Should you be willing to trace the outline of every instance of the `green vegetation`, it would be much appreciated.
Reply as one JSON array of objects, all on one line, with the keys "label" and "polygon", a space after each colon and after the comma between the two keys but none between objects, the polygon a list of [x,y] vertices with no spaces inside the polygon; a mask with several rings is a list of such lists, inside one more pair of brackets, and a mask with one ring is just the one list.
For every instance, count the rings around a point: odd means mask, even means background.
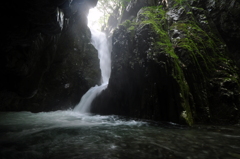
[{"label": "green vegetation", "polygon": [[[206,102],[198,103],[198,109],[204,109],[209,106],[208,103],[208,99],[201,93],[204,88],[210,97],[211,91],[208,89],[210,81],[214,81],[217,83],[217,87],[221,87],[222,83],[226,81],[233,81],[238,84],[236,69],[232,66],[231,61],[228,56],[228,52],[223,41],[218,36],[218,34],[214,34],[214,31],[207,21],[203,21],[201,20],[197,21],[193,14],[186,9],[185,11],[187,14],[188,18],[183,21],[178,21],[168,28],[172,31],[177,30],[182,35],[181,38],[173,38],[172,41],[174,43],[174,47],[181,49],[181,54],[184,53],[185,57],[188,56],[188,61],[193,68],[188,68],[192,73],[191,77],[194,78],[195,82],[199,84],[194,84],[194,88],[191,86],[191,93],[198,94],[193,96],[198,98]],[[203,9],[194,7],[195,11],[199,13],[202,17],[205,16]],[[195,107],[191,107],[191,111],[195,111]],[[219,115],[218,118],[222,118]],[[216,77],[218,78],[216,82]],[[191,78],[191,82],[193,82]],[[182,60],[182,58],[179,59]]]},{"label": "green vegetation", "polygon": [[134,37],[135,33],[135,29],[137,25],[138,24],[129,20],[127,20],[125,21],[121,24],[118,26],[122,26],[126,28],[127,32],[129,32],[131,35],[131,37]]},{"label": "green vegetation", "polygon": [[[138,18],[138,24],[127,21],[122,24],[131,31],[135,27],[144,27],[148,26],[153,33],[152,36],[152,41],[151,50],[147,52],[147,59],[153,60],[157,63],[161,63],[161,59],[158,58],[159,54],[167,54],[169,57],[167,64],[168,64],[167,68],[172,68],[171,72],[172,76],[178,82],[180,92],[181,104],[185,111],[182,115],[190,126],[194,123],[193,114],[195,114],[195,106],[190,104],[192,89],[198,92],[199,96],[201,96],[201,90],[206,88],[206,82],[212,78],[214,74],[222,73],[231,69],[234,73],[234,68],[229,67],[224,70],[224,69],[219,68],[219,64],[228,62],[226,53],[226,48],[221,48],[224,44],[218,37],[211,32],[211,33],[206,32],[195,19],[191,11],[186,12],[188,17],[185,18],[185,21],[178,21],[169,26],[167,21],[166,12],[162,6],[156,6],[152,7],[147,7],[143,8],[139,11]],[[202,85],[195,88],[190,89],[185,76],[183,69],[189,66],[187,65],[189,64],[195,68],[187,68],[193,71],[191,78],[197,81],[200,80]],[[177,30],[181,35],[181,37],[171,38],[170,31]],[[237,81],[236,76],[230,74],[226,72],[225,81],[231,79],[236,78],[233,80]],[[206,107],[202,102],[202,107]],[[184,54],[184,57],[178,54]],[[199,9],[200,13],[203,9]],[[176,51],[179,49],[181,50],[180,52]],[[188,60],[187,63],[183,60]],[[199,8],[194,8],[196,10]]]},{"label": "green vegetation", "polygon": [[[174,6],[177,6],[178,5],[182,6],[188,3],[189,0],[175,0],[175,2]],[[197,0],[193,0],[191,1],[195,1]]]},{"label": "green vegetation", "polygon": [[154,47],[164,49],[166,53],[167,53],[174,58],[178,58],[174,52],[173,47],[168,34],[166,23],[167,25],[166,17],[166,13],[163,9],[162,6],[156,6],[152,7],[149,7],[143,8],[141,15],[139,16],[141,19],[141,24],[139,25],[150,25],[156,34],[157,36],[158,34],[157,40]]},{"label": "green vegetation", "polygon": [[103,13],[104,16],[99,20],[99,23],[106,26],[107,22],[108,18],[109,20],[110,15],[114,14],[118,14],[121,15],[123,10],[124,9],[125,9],[127,5],[130,1],[131,0],[98,0],[98,2],[97,6],[96,6],[99,11]]},{"label": "green vegetation", "polygon": [[162,6],[156,6],[152,7],[144,7],[139,15],[140,26],[144,26],[149,25],[154,32],[154,33],[156,37],[154,37],[154,42],[152,51],[148,52],[148,57],[154,60],[158,63],[158,58],[156,58],[159,54],[164,53],[169,55],[169,60],[168,64],[173,68],[172,73],[172,75],[178,83],[180,88],[180,98],[182,99],[182,103],[181,104],[185,111],[184,115],[183,116],[189,125],[192,125],[193,123],[192,111],[189,102],[189,87],[185,79],[181,66],[182,65],[178,58],[178,57],[174,51],[174,48],[169,36],[168,31],[167,21],[166,17],[166,13]]},{"label": "green vegetation", "polygon": [[[181,13],[175,13],[177,14],[181,14],[181,20],[176,20],[170,21],[167,16],[166,12],[162,6],[143,7],[138,13],[136,20],[128,20],[121,24],[126,28],[126,31],[131,32],[134,37],[135,30],[147,29],[149,39],[147,39],[149,46],[149,50],[146,52],[147,60],[156,62],[156,63],[160,64],[164,61],[160,57],[168,57],[164,59],[166,73],[172,76],[178,84],[179,94],[181,105],[184,109],[182,116],[190,126],[193,124],[199,109],[207,111],[207,115],[204,114],[207,118],[212,114],[208,112],[211,111],[209,104],[211,102],[208,98],[214,96],[216,92],[212,92],[211,88],[221,89],[224,82],[229,82],[238,83],[238,78],[236,70],[228,56],[228,52],[225,44],[211,25],[206,17],[205,12],[202,8],[191,7],[186,0],[176,0],[177,3],[173,7],[177,10],[181,10]],[[210,86],[213,82],[215,86]]]},{"label": "green vegetation", "polygon": [[128,31],[133,31],[137,25],[138,24],[129,20],[127,20],[123,22],[120,26],[124,26]]},{"label": "green vegetation", "polygon": [[[230,61],[225,57],[228,56],[224,53],[227,52],[226,48],[222,48],[218,46],[223,46],[225,45],[216,35],[207,33],[207,32],[202,29],[196,21],[195,22],[193,17],[192,19],[194,20],[189,20],[189,22],[178,22],[171,26],[169,30],[177,30],[183,33],[185,36],[180,39],[176,39],[175,43],[175,47],[178,47],[183,49],[187,51],[192,60],[198,68],[199,72],[200,70],[204,78],[209,77],[209,75],[213,73],[212,72],[217,70],[219,66],[219,63],[224,63]],[[233,72],[234,72],[234,68],[230,68]]]},{"label": "green vegetation", "polygon": [[121,25],[127,28],[129,28],[133,26],[135,24],[129,20],[125,20],[127,21],[124,21]]}]

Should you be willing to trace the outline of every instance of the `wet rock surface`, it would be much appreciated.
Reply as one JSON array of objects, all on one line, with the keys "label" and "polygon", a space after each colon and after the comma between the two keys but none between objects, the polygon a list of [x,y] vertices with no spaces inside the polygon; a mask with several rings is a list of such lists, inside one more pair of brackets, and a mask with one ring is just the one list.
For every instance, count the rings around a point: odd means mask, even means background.
[{"label": "wet rock surface", "polygon": [[99,83],[100,75],[99,62],[95,48],[90,43],[91,34],[87,26],[87,20],[86,18],[89,8],[95,6],[97,1],[93,0],[89,1],[79,0],[70,1],[66,0],[44,1],[37,1],[18,1],[4,2],[1,10],[10,12],[4,16],[3,21],[4,32],[2,36],[0,67],[0,72],[1,76],[0,83],[0,110],[14,110],[45,111],[50,110],[65,109],[75,105],[79,102],[81,95],[85,93],[90,87]]},{"label": "wet rock surface", "polygon": [[[229,17],[234,11],[236,16],[240,11],[238,2],[234,1],[230,1],[226,2],[209,0],[209,1],[194,0],[184,1],[158,1],[156,6],[144,7],[139,10],[136,16],[125,21],[116,29],[112,37],[112,72],[108,87],[92,104],[92,112],[104,114],[116,114],[148,119],[170,121],[181,123],[185,122],[189,124],[198,123],[209,123],[222,124],[237,123],[239,119],[239,72],[237,66],[238,53],[237,55],[238,46],[233,47],[233,41],[238,39],[239,20],[235,16]],[[236,8],[234,10],[228,11],[230,7]],[[231,22],[227,23],[228,16]]]},{"label": "wet rock surface", "polygon": [[224,41],[226,42],[227,46],[231,53],[231,55],[234,59],[235,60],[238,67],[240,66],[240,59],[239,55],[240,55],[239,49],[240,50],[239,46],[240,34],[240,12],[239,14],[240,5],[239,1],[234,0],[224,1],[217,1],[209,0],[205,2],[205,4],[204,9],[208,11],[209,14],[216,26]]},{"label": "wet rock surface", "polygon": [[[240,58],[239,54],[240,22],[240,6],[239,1],[233,0],[226,1],[220,0],[132,0],[127,7],[120,19],[122,23],[114,32],[112,36],[112,71],[108,88],[92,103],[92,113],[109,114],[116,114],[140,118],[191,124],[198,123],[235,124],[239,119],[239,76]],[[90,43],[90,32],[87,26],[86,16],[89,8],[96,5],[97,0],[67,0],[41,1],[19,1],[3,2],[1,6],[3,24],[2,25],[3,34],[1,38],[0,71],[0,111],[15,111],[26,110],[35,112],[65,109],[75,106],[79,101],[82,95],[92,86],[99,84],[100,80],[99,62],[96,49]],[[115,22],[111,29],[116,26]]]}]

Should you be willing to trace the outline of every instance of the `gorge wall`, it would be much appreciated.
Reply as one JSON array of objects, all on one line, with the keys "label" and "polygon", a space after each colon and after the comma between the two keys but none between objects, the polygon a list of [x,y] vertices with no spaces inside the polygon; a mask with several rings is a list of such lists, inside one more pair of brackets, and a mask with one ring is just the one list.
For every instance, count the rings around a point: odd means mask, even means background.
[{"label": "gorge wall", "polygon": [[239,24],[240,6],[238,1],[232,0],[228,1],[216,0],[165,0],[161,1],[153,0],[148,1],[138,0],[132,0],[127,7],[122,16],[122,22],[115,30],[112,36],[112,71],[108,87],[92,104],[91,111],[95,113],[108,114],[116,114],[139,118],[190,124],[197,123],[209,123],[222,124],[237,123],[239,120],[239,56],[240,25]]},{"label": "gorge wall", "polygon": [[40,1],[35,0],[31,1],[6,1],[1,5],[1,9],[3,18],[3,31],[1,47],[0,70],[1,77],[0,80],[0,110],[5,111],[34,111],[32,112],[66,109],[74,106],[79,102],[82,95],[91,87],[99,83],[101,78],[98,57],[96,49],[90,44],[91,34],[87,24],[87,18],[88,10],[96,5],[97,0],[68,0]]},{"label": "gorge wall", "polygon": [[[114,24],[108,32],[112,38],[112,66],[111,75],[108,87],[92,103],[91,112],[102,114],[115,114],[139,118],[190,124],[199,123],[231,124],[239,121],[240,98],[239,94],[240,40],[240,1],[231,0],[131,0],[121,16],[118,27],[113,31]],[[1,6],[2,26],[3,31],[1,47],[0,68],[0,111],[27,111],[38,112],[72,108],[78,103],[82,95],[91,87],[100,83],[100,75],[99,62],[96,49],[90,43],[91,34],[87,25],[86,17],[90,8],[96,6],[97,0],[61,0],[47,1],[28,0],[18,1],[14,0],[10,2],[4,1]]]}]

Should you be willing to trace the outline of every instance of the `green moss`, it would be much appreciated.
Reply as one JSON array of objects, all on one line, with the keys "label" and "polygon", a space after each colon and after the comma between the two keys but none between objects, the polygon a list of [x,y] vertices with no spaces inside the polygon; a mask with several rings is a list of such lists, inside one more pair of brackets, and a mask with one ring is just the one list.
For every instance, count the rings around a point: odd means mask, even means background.
[{"label": "green moss", "polygon": [[185,116],[183,116],[186,121],[189,125],[193,125],[194,122],[193,117],[193,111],[190,105],[189,101],[190,97],[189,99],[190,92],[189,87],[185,79],[185,77],[182,70],[180,66],[179,59],[178,61],[175,57],[174,62],[175,65],[174,69],[174,73],[173,75],[174,77],[177,81],[179,85],[180,89],[180,98],[182,99],[182,103],[181,104],[185,111]]},{"label": "green moss", "polygon": [[136,25],[136,23],[132,21],[128,20],[124,21],[121,25],[120,23],[120,26],[124,26],[128,31],[131,31],[135,29]]},{"label": "green moss", "polygon": [[[196,19],[190,8],[186,9],[182,6],[180,6],[187,15],[184,21],[175,21],[169,26],[165,11],[162,6],[155,6],[151,7],[144,7],[138,12],[137,23],[128,20],[122,24],[128,32],[134,33],[136,29],[134,28],[142,29],[148,29],[149,38],[148,42],[150,47],[147,52],[147,58],[161,64],[162,60],[158,58],[160,54],[165,54],[167,58],[165,68],[166,72],[170,73],[171,75],[177,82],[179,87],[179,96],[181,100],[181,105],[184,109],[182,116],[190,126],[193,124],[195,119],[196,109],[194,105],[190,105],[190,101],[194,101],[195,96],[198,101],[205,100],[201,103],[198,103],[198,106],[205,108],[208,106],[208,95],[204,95],[208,93],[207,86],[212,79],[220,75],[222,83],[230,81],[234,81],[238,84],[238,78],[236,70],[232,65],[231,62],[226,54],[227,50],[225,45],[219,37],[212,30],[208,23],[209,22],[204,23],[204,28]],[[171,30],[176,30],[182,35],[175,38],[170,36]],[[181,0],[177,0],[177,6],[185,2],[188,7],[187,1]],[[204,14],[203,9],[197,8],[199,12]],[[227,68],[220,68],[223,64]],[[188,85],[187,81],[192,83],[192,85]],[[183,74],[191,72],[189,74]]]},{"label": "green moss", "polygon": [[135,30],[137,23],[134,22],[129,20],[125,20],[127,21],[124,21],[122,24],[118,25],[124,27],[127,31],[128,32],[132,35],[130,36],[133,37],[135,33]]},{"label": "green moss", "polygon": [[[226,61],[225,55],[219,50],[219,46],[224,45],[216,36],[207,34],[204,30],[203,31],[196,22],[192,21],[191,21],[187,23],[183,23],[179,22],[173,25],[172,25],[170,29],[176,29],[179,31],[183,32],[185,36],[180,39],[178,39],[175,45],[178,47],[183,48],[188,51],[188,52],[192,58],[195,64],[202,73],[204,77],[208,77],[206,75],[211,73],[217,69],[219,61],[220,62]],[[202,62],[200,66],[199,61],[203,61]]]},{"label": "green moss", "polygon": [[127,21],[124,21],[121,25],[127,28],[131,27],[132,23],[130,20],[125,20]]},{"label": "green moss", "polygon": [[[193,115],[196,109],[194,105],[190,105],[190,96],[192,90],[196,91],[199,95],[200,99],[207,100],[204,95],[201,95],[202,89],[206,89],[207,82],[213,78],[217,74],[224,75],[224,78],[221,78],[222,82],[230,80],[238,81],[237,76],[230,72],[236,72],[235,69],[228,64],[226,69],[222,69],[219,64],[228,63],[228,58],[225,53],[226,49],[219,47],[225,44],[211,31],[209,33],[202,29],[202,27],[196,20],[192,12],[186,12],[188,16],[186,21],[179,21],[174,23],[169,27],[167,24],[166,13],[162,6],[153,7],[147,7],[142,10],[139,15],[140,26],[144,26],[148,25],[153,31],[155,35],[153,42],[153,49],[148,52],[148,57],[157,62],[157,63],[161,61],[161,59],[156,58],[158,54],[164,53],[170,55],[170,61],[168,64],[172,69],[172,75],[177,82],[180,88],[180,97],[182,101],[181,104],[185,111],[183,116],[189,125],[192,125],[194,122]],[[201,82],[201,86],[197,88],[192,88],[190,89],[185,77],[183,70],[184,61],[180,61],[186,59],[187,55],[188,62],[195,68],[187,68],[192,69],[192,73],[191,78],[195,78],[196,81]],[[181,37],[176,38],[174,42],[170,37],[168,30],[178,30],[179,33],[180,31]],[[174,52],[176,47],[180,48],[182,50],[179,52]],[[205,102],[203,102],[201,107],[206,107]],[[207,29],[212,28],[205,25]],[[183,56],[176,53],[185,54]]]},{"label": "green moss", "polygon": [[[188,68],[192,74],[190,78],[195,78],[194,80],[202,86],[199,87],[193,86],[194,88],[191,87],[191,91],[193,91],[195,97],[203,101],[202,103],[198,103],[198,109],[203,109],[207,107],[211,104],[204,94],[202,94],[203,89],[206,90],[207,96],[215,96],[210,93],[216,93],[211,91],[211,87],[209,87],[209,83],[214,82],[217,87],[222,88],[223,83],[232,81],[233,83],[237,83],[239,86],[239,80],[237,76],[236,68],[234,68],[232,63],[228,56],[228,52],[223,41],[218,37],[218,33],[214,31],[212,26],[209,25],[208,21],[206,21],[203,26],[203,21],[198,22],[194,16],[188,12],[188,18],[187,20],[175,22],[170,28],[170,30],[177,30],[183,36],[174,39],[174,45],[181,50],[181,55],[184,51],[184,56],[182,59],[179,55],[179,60],[184,60],[188,55],[188,60],[194,68]],[[203,15],[204,13],[202,8],[192,8],[199,10]],[[189,111],[193,111],[195,115],[193,106]],[[192,79],[190,79],[190,82],[193,82]]]},{"label": "green moss", "polygon": [[[181,6],[188,3],[189,0],[175,0],[174,6],[176,6],[180,5]],[[191,1],[195,1],[197,0],[193,0]]]},{"label": "green moss", "polygon": [[184,76],[181,66],[181,62],[179,60],[177,55],[175,54],[173,45],[171,41],[168,33],[168,29],[166,16],[166,12],[167,11],[163,10],[162,6],[156,6],[152,7],[144,7],[139,15],[140,21],[140,25],[144,26],[149,25],[154,32],[156,36],[157,37],[154,37],[155,42],[154,42],[152,51],[148,52],[149,56],[154,60],[158,62],[157,58],[153,58],[159,54],[164,53],[169,55],[171,57],[169,57],[171,62],[169,63],[173,69],[172,71],[172,75],[178,83],[178,84],[180,88],[180,93],[179,95],[182,100],[181,104],[184,109],[186,112],[184,117],[188,124],[191,125],[193,124],[193,120],[191,108],[189,102],[189,88]]},{"label": "green moss", "polygon": [[177,58],[176,54],[174,52],[173,47],[168,35],[167,28],[166,23],[167,25],[166,16],[166,11],[163,10],[162,6],[156,6],[152,7],[145,7],[142,12],[140,16],[141,17],[142,15],[141,24],[139,25],[150,25],[150,26],[158,36],[154,46],[156,47],[154,48],[160,48],[162,49],[171,56],[175,58]]},{"label": "green moss", "polygon": [[129,31],[133,31],[135,28],[134,24],[132,27],[131,25],[128,29]]}]

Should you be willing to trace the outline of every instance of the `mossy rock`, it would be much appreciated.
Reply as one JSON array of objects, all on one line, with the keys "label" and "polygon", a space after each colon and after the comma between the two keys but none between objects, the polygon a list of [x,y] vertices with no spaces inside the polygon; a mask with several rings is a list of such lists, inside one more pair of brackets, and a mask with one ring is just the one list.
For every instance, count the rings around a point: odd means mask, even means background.
[{"label": "mossy rock", "polygon": [[[108,113],[124,115],[134,117],[156,120],[160,120],[178,122],[184,122],[190,125],[197,123],[213,123],[217,124],[232,123],[236,123],[239,118],[239,83],[238,70],[229,55],[229,51],[226,45],[206,10],[199,6],[199,1],[191,0],[181,0],[175,1],[171,0],[167,5],[160,5],[149,7],[144,7],[139,10],[136,17],[122,23],[115,31],[113,35],[112,68],[112,72],[107,90],[102,93],[99,98],[103,104],[104,109],[93,107],[96,113],[98,109],[102,114],[105,109],[109,109]],[[115,110],[110,106],[114,105]]]}]

